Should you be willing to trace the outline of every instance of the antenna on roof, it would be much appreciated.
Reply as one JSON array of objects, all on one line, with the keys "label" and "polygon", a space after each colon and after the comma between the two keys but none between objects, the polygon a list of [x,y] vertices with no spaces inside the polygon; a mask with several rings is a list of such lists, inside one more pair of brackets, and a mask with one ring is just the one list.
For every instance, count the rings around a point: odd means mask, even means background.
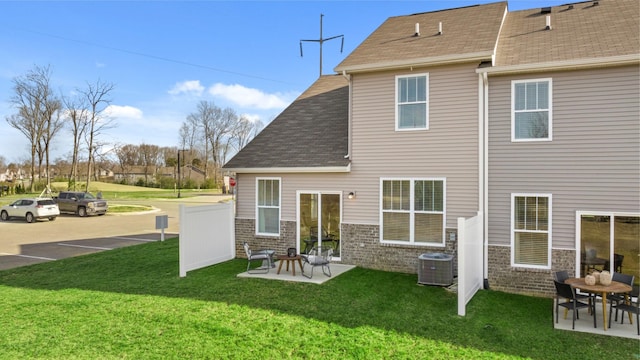
[{"label": "antenna on roof", "polygon": [[318,42],[320,46],[320,55],[319,76],[322,76],[322,70],[323,54],[322,52],[323,42],[338,38],[342,38],[341,53],[343,52],[344,40],[344,35],[339,35],[327,38],[323,38],[323,32],[322,19],[324,15],[320,14],[320,39],[306,39],[300,40],[300,53],[302,58],[303,52],[302,42]]}]

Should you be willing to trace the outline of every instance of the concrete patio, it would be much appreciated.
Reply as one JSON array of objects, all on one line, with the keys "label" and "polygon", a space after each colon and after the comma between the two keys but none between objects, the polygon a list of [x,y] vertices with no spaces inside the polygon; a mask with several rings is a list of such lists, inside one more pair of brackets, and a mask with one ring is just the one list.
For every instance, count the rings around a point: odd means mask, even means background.
[{"label": "concrete patio", "polygon": [[[621,313],[618,314],[618,322],[615,321],[615,308],[612,314],[613,318],[611,322],[611,327],[605,331],[603,326],[602,307],[602,302],[596,302],[596,316],[597,328],[593,327],[593,317],[588,312],[587,308],[579,310],[580,319],[576,319],[575,326],[575,330],[572,330],[572,315],[570,310],[565,320],[564,317],[565,312],[563,307],[558,308],[560,312],[557,324],[555,321],[556,317],[555,310],[555,300],[554,300],[552,313],[553,315],[553,324],[555,329],[582,332],[610,336],[622,337],[640,340],[637,331],[637,327],[635,314],[633,314],[633,324],[630,323],[628,314],[624,313],[625,319],[623,324],[621,324]],[[609,315],[607,312],[607,322]],[[608,312],[609,307],[606,308]]]},{"label": "concrete patio", "polygon": [[[298,282],[308,283],[321,284],[338,276],[354,268],[356,266],[333,263],[330,266],[332,276],[329,277],[322,273],[322,269],[318,268],[314,269],[313,277],[310,279],[302,275],[299,267],[296,262],[296,274],[294,277],[290,268],[288,272],[283,265],[280,274],[277,274],[277,270],[279,266],[279,261],[275,261],[273,269],[272,267],[268,273],[250,274],[244,272],[237,275],[238,277],[253,278],[259,278],[273,280],[278,280]],[[305,269],[309,269],[308,265]]]}]

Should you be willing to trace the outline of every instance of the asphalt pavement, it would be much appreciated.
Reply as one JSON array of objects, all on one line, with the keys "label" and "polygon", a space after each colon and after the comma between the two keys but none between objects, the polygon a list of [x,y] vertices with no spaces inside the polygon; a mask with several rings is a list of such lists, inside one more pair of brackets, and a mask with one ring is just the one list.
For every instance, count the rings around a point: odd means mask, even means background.
[{"label": "asphalt pavement", "polygon": [[203,195],[187,198],[160,200],[129,200],[107,199],[110,204],[136,204],[153,206],[154,210],[148,212],[117,214],[108,213],[103,216],[80,217],[62,214],[54,221],[42,220],[31,224],[18,218],[5,222],[0,221],[0,270],[55,260],[149,242],[160,241],[162,232],[155,228],[157,215],[168,215],[168,226],[164,231],[165,239],[179,235],[179,205],[192,206],[211,204],[231,199],[229,195]]}]

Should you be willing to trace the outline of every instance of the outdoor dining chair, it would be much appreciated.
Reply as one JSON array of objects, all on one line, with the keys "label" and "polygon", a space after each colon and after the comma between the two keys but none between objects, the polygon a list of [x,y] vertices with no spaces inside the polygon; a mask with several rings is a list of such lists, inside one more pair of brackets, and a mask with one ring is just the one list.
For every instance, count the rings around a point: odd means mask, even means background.
[{"label": "outdoor dining chair", "polygon": [[[564,270],[560,270],[553,273],[553,276],[554,280],[563,283],[569,278],[568,271]],[[587,299],[590,306],[588,310],[591,315],[591,309],[592,301],[591,294],[582,294],[576,293],[575,295],[577,300],[583,300]],[[565,313],[565,319],[566,317],[566,311]]]},{"label": "outdoor dining chair", "polygon": [[[572,324],[572,329],[575,329],[575,320],[579,319],[579,315],[578,310],[581,308],[589,308],[592,306],[577,300],[575,290],[572,286],[563,282],[554,281],[556,292],[555,310],[556,314],[556,323],[558,323],[559,317],[558,311],[560,306],[570,310],[572,310],[573,319]],[[567,299],[567,302],[560,302],[561,298]],[[594,327],[596,327],[596,318],[594,315]]]},{"label": "outdoor dining chair", "polygon": [[[636,298],[636,303],[632,302],[628,304],[624,302],[621,302],[616,305],[616,315],[619,309],[622,312],[621,317],[621,324],[624,324],[624,319],[625,315],[624,312],[633,313],[636,315],[636,322],[638,335],[640,335],[640,299]],[[612,308],[610,308],[609,320],[609,324],[611,324],[611,312]]]},{"label": "outdoor dining chair", "polygon": [[[616,308],[615,317],[615,321],[618,321],[618,306],[626,301],[627,297],[638,297],[638,287],[633,285],[635,278],[633,275],[623,274],[614,272],[612,276],[612,281],[615,281],[627,284],[633,287],[631,293],[620,293],[612,294],[608,295],[607,299],[611,301],[611,305],[610,312],[614,307]],[[609,319],[611,323],[611,315]]]}]

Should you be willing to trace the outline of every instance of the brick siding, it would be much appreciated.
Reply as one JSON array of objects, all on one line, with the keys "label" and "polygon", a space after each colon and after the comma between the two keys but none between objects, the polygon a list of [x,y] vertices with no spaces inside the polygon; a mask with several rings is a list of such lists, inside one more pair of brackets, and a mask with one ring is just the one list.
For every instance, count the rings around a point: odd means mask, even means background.
[{"label": "brick siding", "polygon": [[489,285],[491,289],[501,291],[541,297],[552,297],[555,293],[555,288],[553,284],[553,272],[561,270],[567,270],[570,276],[575,276],[575,250],[568,250],[552,249],[552,269],[535,269],[516,267],[511,267],[510,261],[511,257],[511,247],[507,246],[489,246],[488,251],[489,262],[488,260]]}]

